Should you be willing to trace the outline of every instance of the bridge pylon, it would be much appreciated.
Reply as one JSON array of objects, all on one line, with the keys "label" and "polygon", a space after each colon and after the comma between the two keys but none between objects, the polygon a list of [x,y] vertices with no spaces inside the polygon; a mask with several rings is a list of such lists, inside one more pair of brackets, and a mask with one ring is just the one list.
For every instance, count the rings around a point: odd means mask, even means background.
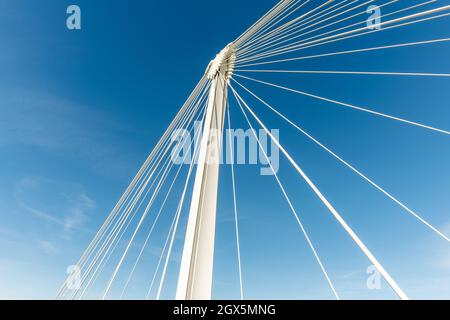
[{"label": "bridge pylon", "polygon": [[207,300],[211,299],[215,236],[217,199],[221,151],[225,113],[228,99],[227,84],[233,72],[235,56],[233,44],[229,44],[210,62],[206,71],[206,76],[212,81],[209,91],[208,104],[200,142],[196,172],[188,220],[177,288],[176,299],[181,300]]}]

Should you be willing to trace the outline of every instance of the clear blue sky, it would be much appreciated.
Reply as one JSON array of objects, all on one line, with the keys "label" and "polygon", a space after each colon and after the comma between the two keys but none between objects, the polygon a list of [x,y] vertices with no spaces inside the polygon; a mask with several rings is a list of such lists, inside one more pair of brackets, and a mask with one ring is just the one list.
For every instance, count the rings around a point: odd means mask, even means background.
[{"label": "clear blue sky", "polygon": [[[121,194],[216,53],[274,5],[275,1],[229,0],[224,11],[222,2],[201,0],[189,1],[34,1],[0,1],[0,298],[53,298],[65,277],[66,267],[76,261]],[[242,80],[245,84],[403,201],[450,236],[450,142],[448,136],[388,120]],[[267,111],[247,95],[243,94],[270,128],[280,128],[280,140],[412,298],[450,298],[450,246],[357,176]],[[236,171],[240,220],[244,290],[248,298],[328,299],[333,297],[273,177],[259,177],[258,167],[239,167]],[[448,78],[393,77],[320,75],[276,75],[250,74],[258,78],[450,130],[450,83]],[[313,240],[342,298],[395,298],[385,283],[379,291],[366,290],[366,269],[369,263],[284,158],[280,164],[280,175]],[[289,65],[270,65],[274,69],[423,72],[450,73],[448,43],[367,54],[308,60]],[[239,298],[230,191],[229,167],[223,167],[218,214],[216,265],[213,290],[215,298]],[[310,54],[447,37],[450,25],[448,17],[438,21],[308,50]],[[66,7],[74,2],[82,8],[82,31],[70,31],[65,28]],[[142,268],[134,283],[136,297],[152,273]],[[246,128],[235,102],[230,104],[234,126]],[[176,269],[172,267],[165,298],[172,297]],[[147,260],[158,258],[150,251]]]}]

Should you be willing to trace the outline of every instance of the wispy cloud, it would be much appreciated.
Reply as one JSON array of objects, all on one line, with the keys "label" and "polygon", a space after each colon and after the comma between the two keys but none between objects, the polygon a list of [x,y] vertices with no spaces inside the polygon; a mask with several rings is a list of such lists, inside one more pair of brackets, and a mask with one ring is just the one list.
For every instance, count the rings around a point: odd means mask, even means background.
[{"label": "wispy cloud", "polygon": [[340,279],[345,280],[352,279],[356,277],[358,277],[360,278],[363,273],[364,275],[364,270],[357,270],[350,272],[340,275]]},{"label": "wispy cloud", "polygon": [[[89,221],[89,212],[93,210],[96,206],[95,201],[88,196],[79,186],[75,186],[68,183],[62,183],[52,180],[27,177],[18,181],[15,187],[14,198],[18,205],[33,216],[47,223],[57,225],[63,231],[64,237],[69,237],[71,232],[75,230],[82,232]],[[50,202],[46,207],[45,203],[47,198]]]},{"label": "wispy cloud", "polygon": [[76,205],[70,208],[68,213],[64,219],[64,226],[66,231],[71,231],[72,229],[76,229],[81,227],[87,222],[88,218],[86,211],[95,208],[95,202],[86,195],[85,194],[81,194]]},{"label": "wispy cloud", "polygon": [[57,218],[50,214],[49,214],[37,209],[23,203],[24,202],[19,202],[19,205],[34,216],[40,219],[50,223],[58,224],[63,226],[65,225],[63,220]]},{"label": "wispy cloud", "polygon": [[59,250],[52,242],[44,240],[40,240],[42,241],[39,241],[39,247],[45,252],[43,253],[50,254],[54,254],[59,252]]},{"label": "wispy cloud", "polygon": [[2,108],[0,108],[0,147],[16,145],[32,146],[86,162],[100,173],[114,176],[123,171],[117,169],[127,167],[132,160],[129,154],[123,152],[125,146],[134,143],[129,137],[136,130],[119,119],[113,118],[109,113],[96,110],[100,109],[75,103],[51,94],[40,93],[23,89],[5,90],[0,88],[0,101],[2,101]]}]

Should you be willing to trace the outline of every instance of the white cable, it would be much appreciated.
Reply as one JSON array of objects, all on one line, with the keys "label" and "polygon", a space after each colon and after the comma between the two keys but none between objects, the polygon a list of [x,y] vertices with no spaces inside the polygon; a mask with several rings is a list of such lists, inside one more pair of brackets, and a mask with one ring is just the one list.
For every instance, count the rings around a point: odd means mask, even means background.
[{"label": "white cable", "polygon": [[253,36],[259,32],[260,29],[266,25],[283,10],[293,1],[291,0],[282,0],[275,6],[271,9],[262,17],[250,27],[234,41],[236,48],[238,48],[244,44]]},{"label": "white cable", "polygon": [[233,72],[247,72],[252,73],[250,72],[259,73],[280,73],[303,74],[327,74],[350,75],[367,75],[402,76],[414,76],[437,77],[450,77],[450,73],[428,73],[406,72],[380,72],[358,71],[340,71],[318,70],[267,70],[245,69],[237,69]]},{"label": "white cable", "polygon": [[[158,184],[157,189],[153,195],[142,216],[129,242],[119,262],[116,267],[112,276],[104,293],[102,299],[103,300],[105,299],[117,275],[117,274],[121,267],[125,258],[126,257],[131,246],[144,221],[148,214],[149,210],[151,207],[159,192],[159,190],[164,182],[166,177],[165,175],[165,178],[161,180]],[[174,163],[172,161],[172,167]]]},{"label": "white cable", "polygon": [[[154,199],[159,192],[162,185],[166,179],[173,165],[170,160],[172,160],[168,157],[162,169],[156,177],[152,184],[147,190],[146,194],[142,197],[140,197],[141,201],[137,209],[131,211],[125,220],[124,218],[119,229],[116,233],[114,237],[106,251],[97,266],[88,283],[85,287],[80,297],[81,299],[89,287],[95,280],[108,262],[109,258],[115,250],[120,242],[123,236],[139,211],[141,206],[144,202],[144,200],[149,193],[152,189],[154,184],[158,181],[158,184],[153,191],[153,195],[145,209],[142,217],[146,216],[150,207],[153,203]],[[118,269],[114,270],[113,279],[116,276]],[[123,261],[124,256],[123,256],[119,263],[120,266]],[[125,256],[129,248],[128,245],[125,251]],[[133,242],[134,237],[130,240],[129,244]],[[127,218],[131,215],[130,219]],[[158,180],[159,176],[161,178]],[[140,226],[138,224],[138,229]],[[105,262],[105,258],[107,259]]]},{"label": "white cable", "polygon": [[253,117],[270,137],[271,139],[277,146],[297,171],[303,178],[318,197],[328,209],[339,223],[349,235],[375,267],[399,297],[401,300],[408,300],[408,298],[403,291],[366,246],[365,245],[337,211],[320,191],[317,187],[279,142],[266,127],[251,109],[239,95],[230,84],[230,87]]},{"label": "white cable", "polygon": [[[179,220],[184,202],[190,179],[193,169],[195,161],[192,161],[189,170],[184,188],[178,207],[176,215],[176,220],[173,233],[171,238],[169,247],[164,266],[157,294],[157,300],[161,299],[160,298],[167,270],[168,264],[170,258],[175,237],[178,226]],[[195,150],[193,159],[196,159],[199,147]],[[197,145],[198,147],[198,142]]]},{"label": "white cable", "polygon": [[303,0],[297,0],[292,2],[292,3],[288,5],[275,16],[272,19],[268,20],[264,27],[262,28],[238,48],[237,52],[240,52],[241,50],[245,51],[247,47],[260,38],[265,36],[272,31],[271,27],[272,28],[276,26],[279,22],[285,19],[296,11],[304,5],[304,3],[298,7],[293,9],[298,3]]},{"label": "white cable", "polygon": [[[168,199],[180,173],[182,168],[183,168],[183,164],[186,159],[188,154],[185,154],[181,165],[180,164],[176,174],[172,182],[162,203],[154,222],[153,223],[143,245],[133,266],[129,276],[123,289],[121,295],[121,300],[131,280],[135,270],[146,247],[147,247],[149,240],[158,221],[162,213],[166,203]],[[195,140],[192,140],[189,146],[189,150],[193,145]],[[190,132],[195,129],[195,126]]]},{"label": "white cable", "polygon": [[[335,24],[349,19],[356,16],[366,13],[365,11],[345,18],[328,24],[305,33],[296,36],[292,36],[298,33],[315,25],[323,23],[330,19],[356,9],[364,5],[371,3],[376,0],[369,0],[369,1],[347,10],[343,12],[339,13],[334,16],[324,19],[312,25],[308,25],[300,29],[295,31],[289,30],[289,33],[281,37],[277,37],[271,40],[270,43],[265,43],[264,47],[269,44],[275,42],[276,46],[286,42],[291,41],[305,34],[313,32],[318,30]],[[288,37],[292,37],[284,41],[278,41]],[[294,30],[303,25],[301,24],[292,29]],[[401,1],[399,0],[394,0],[390,2]],[[253,58],[256,54],[256,51],[252,56]],[[385,4],[381,5],[380,4],[380,8],[385,5]],[[262,47],[257,50],[261,51]],[[243,56],[238,58],[244,58]],[[329,31],[334,32],[335,30]],[[269,47],[273,47],[273,45]]]},{"label": "white cable", "polygon": [[[298,21],[300,21],[305,17],[325,6],[334,1],[335,0],[328,0],[327,2],[320,5],[300,16],[275,29],[267,34],[270,35],[274,33],[284,29],[294,23]],[[305,0],[307,1],[303,4],[305,4],[312,0]]]},{"label": "white cable", "polygon": [[427,21],[447,16],[450,14],[448,13],[411,21],[409,22],[397,24],[389,27],[384,26],[396,23],[435,13],[448,10],[450,9],[450,5],[430,10],[398,18],[380,23],[379,26],[382,28],[364,32],[358,34],[358,32],[367,30],[367,27],[358,28],[345,32],[333,35],[304,43],[295,42],[287,47],[265,53],[266,54],[257,55],[251,59],[242,59],[241,62],[252,61],[279,55],[286,54],[291,52],[305,49],[338,41],[340,41],[376,32],[380,32],[404,26]]},{"label": "white cable", "polygon": [[243,85],[236,80],[233,80],[240,86],[254,97],[287,122],[319,146],[330,154],[339,161],[358,175],[397,204],[422,223],[433,231],[439,236],[445,240],[450,243],[450,239],[435,227],[428,222],[424,219],[418,214],[401,202],[396,198],[364,174],[323,144],[308,133],[298,125],[293,122],[265,101]]},{"label": "white cable", "polygon": [[[94,249],[106,230],[108,225],[112,222],[115,217],[117,212],[128,198],[130,194],[134,188],[144,172],[159,149],[160,146],[165,139],[167,134],[170,130],[172,125],[174,125],[185,111],[187,106],[187,102],[186,102],[177,114],[172,122],[166,131],[161,138],[157,145],[154,149],[141,167],[137,174],[134,178],[109,215],[87,248],[82,255],[80,259],[77,263],[77,266],[81,267]],[[204,76],[199,82],[190,96],[187,101],[192,98],[192,97],[199,88],[205,85],[206,79]],[[61,299],[64,295],[67,288],[66,284],[68,280],[66,280],[60,290],[56,298],[57,299]]]},{"label": "white cable", "polygon": [[[272,27],[276,27],[279,22],[280,22],[293,13],[298,10],[312,0],[306,0],[306,2],[304,2],[299,6],[295,9],[291,10],[289,14],[284,16],[283,17],[283,13],[279,13],[279,18],[274,21],[273,20],[269,23],[266,26],[263,30],[264,31],[263,33],[259,32],[252,37],[252,39],[251,39],[239,47],[238,53],[240,52],[244,52],[250,47],[254,45],[267,37],[267,36],[272,34],[275,30],[276,29],[271,29]],[[285,11],[291,9],[300,2],[298,0],[294,3],[285,10]]]},{"label": "white cable", "polygon": [[[337,14],[328,18],[324,19],[323,18],[332,13],[338,10],[340,10],[352,4],[359,0],[353,0],[355,1],[346,4],[331,11],[326,13],[321,16],[303,23],[296,24],[285,30],[279,34],[272,37],[263,41],[249,50],[246,51],[245,54],[239,54],[237,59],[242,59],[248,57],[252,53],[252,57],[258,53],[262,51],[263,48],[267,49],[272,47],[283,43],[288,41],[292,41],[295,37],[291,38],[293,35],[310,28],[317,24],[321,24],[328,20],[352,10],[354,10],[361,6],[376,0],[370,0],[367,2],[358,6]],[[326,11],[333,8],[346,2],[346,0],[322,11]],[[319,21],[311,25],[310,23],[315,21],[319,19]],[[279,41],[286,38],[288,38],[290,38],[284,41]]]},{"label": "white cable", "polygon": [[246,64],[239,65],[240,68],[246,67],[262,65],[287,62],[318,58],[355,53],[375,51],[386,49],[399,48],[411,46],[438,43],[446,42],[450,41],[450,38],[440,38],[442,39],[437,39],[421,41],[405,43],[374,47],[358,49],[343,51],[328,53],[319,54],[299,57],[293,58],[283,59],[268,61]]},{"label": "white cable", "polygon": [[291,202],[289,197],[286,192],[284,187],[281,182],[273,166],[260,142],[259,138],[257,137],[254,129],[248,117],[239,100],[236,95],[235,91],[233,89],[233,93],[246,120],[249,125],[254,136],[257,141],[260,148],[266,160],[269,165],[280,188],[288,204],[293,215],[301,229],[304,236],[307,241],[310,248],[321,269],[336,299],[340,300],[339,296],[319,256],[304,226],[299,217],[299,216]]},{"label": "white cable", "polygon": [[[120,219],[110,233],[94,259],[86,274],[82,279],[82,283],[84,283],[84,280],[90,272],[95,264],[98,260],[105,249],[107,250],[105,254],[107,254],[114,242],[117,238],[119,234],[131,213],[137,202],[141,197],[142,193],[145,189],[154,173],[165,155],[169,152],[170,145],[167,143],[166,150],[163,154],[159,156],[158,162],[153,166],[154,168],[152,172],[148,176],[143,184],[138,193],[132,200],[131,206],[127,206],[126,211]],[[196,111],[194,110],[198,109],[198,104],[192,112],[190,117],[186,117],[183,121],[181,125],[183,126],[189,118],[192,119]],[[101,259],[100,264],[101,264],[105,258],[105,256]],[[96,272],[99,269],[100,265],[96,268]],[[93,274],[90,281],[91,282],[94,276]],[[86,287],[83,293],[86,291]],[[194,103],[191,105],[195,106]],[[208,90],[206,88],[205,92]]]},{"label": "white cable", "polygon": [[324,101],[343,106],[368,113],[387,118],[419,127],[446,134],[450,136],[450,132],[445,130],[440,129],[401,118],[375,111],[350,104],[331,99],[326,98],[301,91],[274,84],[267,82],[248,77],[237,74],[235,74],[236,76],[267,85],[295,93],[303,95]]},{"label": "white cable", "polygon": [[[299,45],[305,42],[321,37],[362,24],[367,24],[366,18],[365,20],[342,27],[326,32],[289,44],[283,46],[278,49],[288,48],[294,44],[298,44]],[[330,23],[307,32],[302,33],[287,40],[277,43],[278,45],[282,45],[281,44],[318,31],[322,29],[342,22],[351,19],[360,15],[366,14],[366,10],[361,12]],[[402,12],[407,11],[429,4],[436,2],[438,0],[430,0],[421,3],[385,14],[381,15],[379,19],[385,19],[386,17],[394,15]],[[380,10],[383,7],[393,4],[400,0],[393,0],[379,6]],[[355,9],[370,2],[370,1],[358,6],[353,9]],[[348,10],[340,14],[342,14],[352,10]],[[300,31],[305,29],[303,27]],[[252,58],[253,58],[257,55],[255,54]],[[323,22],[329,19],[325,19]]]},{"label": "white cable", "polygon": [[231,139],[231,124],[229,108],[229,104],[227,104],[227,116],[229,132],[229,137],[230,158],[230,162],[232,182],[233,201],[234,215],[235,224],[236,242],[237,249],[238,269],[240,289],[240,300],[244,300],[243,286],[242,275],[241,258],[241,254],[239,236],[238,215],[237,211],[236,190],[235,182],[234,163],[234,156],[233,147]]},{"label": "white cable", "polygon": [[147,292],[146,299],[148,300],[150,299],[150,295],[154,285],[156,278],[158,272],[163,258],[166,251],[166,248],[172,235],[174,231],[173,229],[176,222],[177,214],[174,215],[174,216],[168,233],[159,259],[154,273],[148,290]]},{"label": "white cable", "polygon": [[[355,17],[360,15],[367,14],[365,10],[361,12],[353,15],[339,20],[317,28],[301,34],[291,38],[289,40],[278,43],[279,45],[288,41],[291,41],[295,39],[318,31],[322,29],[347,20]],[[296,43],[302,43],[320,37],[353,27],[362,24],[367,24],[366,18],[365,20],[342,27],[314,36],[301,40]],[[425,2],[385,14],[380,16],[380,19],[383,19],[389,16],[397,14],[401,12],[408,11],[412,9],[432,3],[438,0],[431,0]],[[379,6],[380,9],[385,6],[388,6],[401,0],[393,0],[383,4]],[[290,45],[286,45],[283,47],[287,47]]]}]

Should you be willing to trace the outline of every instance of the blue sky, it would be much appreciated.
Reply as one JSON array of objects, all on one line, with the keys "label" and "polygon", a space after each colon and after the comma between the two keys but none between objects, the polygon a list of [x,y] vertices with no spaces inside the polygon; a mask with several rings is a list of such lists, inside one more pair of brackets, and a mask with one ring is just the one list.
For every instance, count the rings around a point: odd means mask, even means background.
[{"label": "blue sky", "polygon": [[[275,1],[227,1],[227,10],[218,2],[201,0],[161,2],[123,1],[18,1],[0,4],[0,298],[53,298],[64,279],[67,266],[75,262],[196,83],[215,54],[270,8]],[[239,79],[244,84],[372,178],[450,236],[450,141],[445,135],[402,124]],[[269,112],[243,91],[238,90],[270,128],[279,128],[281,141],[412,298],[450,298],[450,246],[381,194]],[[331,299],[332,295],[274,179],[260,176],[257,167],[240,166],[236,170],[241,237],[244,290],[248,298],[268,298]],[[245,74],[253,77],[450,130],[449,81],[444,78]],[[343,298],[395,298],[385,283],[377,292],[365,289],[368,262],[287,162],[283,158],[280,163],[280,177],[310,233],[337,289]],[[308,60],[288,65],[272,65],[266,69],[381,71],[450,73],[448,43],[413,48]],[[239,298],[229,167],[222,169],[218,216],[216,263],[213,292],[215,298]],[[449,17],[437,21],[312,49],[308,53],[330,52],[356,48],[448,37]],[[65,27],[66,7],[74,2],[82,9],[82,31],[70,31]],[[129,297],[137,296],[152,273],[141,268]],[[231,97],[231,114],[234,127],[247,128],[235,102]],[[172,297],[176,274],[176,257],[171,265],[165,298]],[[155,243],[147,258],[149,264],[157,259],[159,243]],[[174,256],[179,256],[181,248],[177,245]]]}]

